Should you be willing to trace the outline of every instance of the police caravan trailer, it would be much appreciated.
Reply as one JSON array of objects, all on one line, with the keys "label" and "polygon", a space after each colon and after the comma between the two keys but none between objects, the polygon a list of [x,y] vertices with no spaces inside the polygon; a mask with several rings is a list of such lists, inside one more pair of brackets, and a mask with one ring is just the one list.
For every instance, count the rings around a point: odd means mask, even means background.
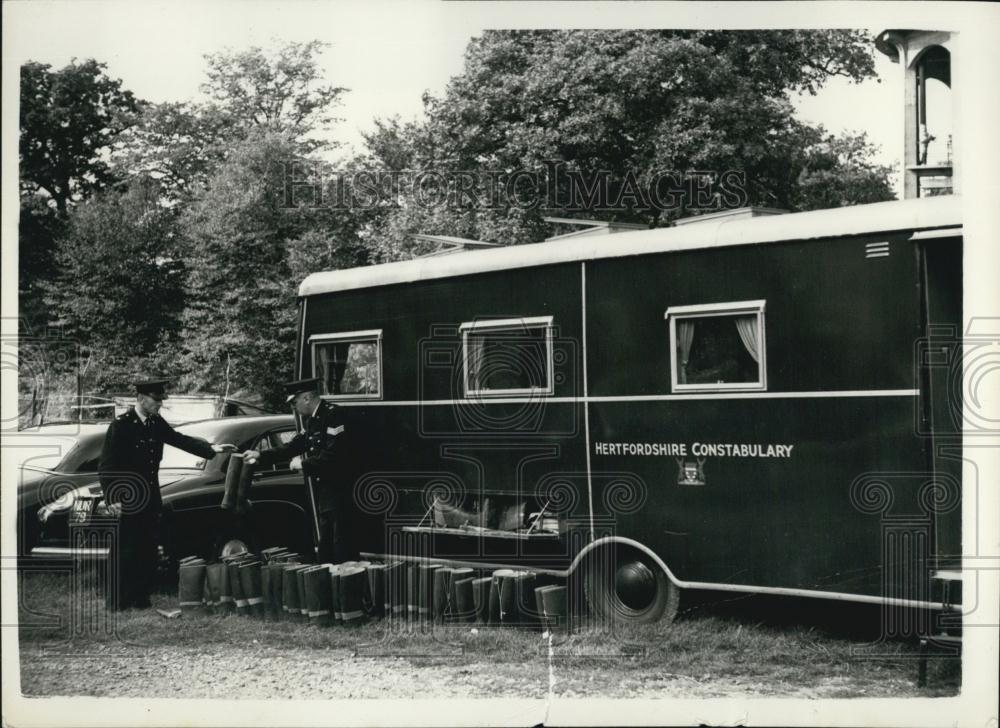
[{"label": "police caravan trailer", "polygon": [[942,606],[929,575],[958,561],[961,533],[959,338],[962,320],[962,235],[959,197],[953,195],[802,213],[757,215],[751,210],[693,219],[690,224],[611,235],[561,236],[548,242],[455,253],[308,276],[299,288],[298,375],[321,377],[326,398],[343,407],[354,437],[342,465],[350,473],[361,551],[369,556],[488,568],[512,567],[582,579],[591,608],[629,623],[673,618],[680,588],[796,595],[917,607]]}]

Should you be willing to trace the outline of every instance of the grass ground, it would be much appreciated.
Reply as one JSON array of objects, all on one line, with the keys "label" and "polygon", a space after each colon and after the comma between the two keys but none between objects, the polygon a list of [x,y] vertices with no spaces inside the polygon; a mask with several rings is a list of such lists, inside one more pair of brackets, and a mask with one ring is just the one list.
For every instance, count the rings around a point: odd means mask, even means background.
[{"label": "grass ground", "polygon": [[[364,667],[356,688],[364,695],[365,679],[391,690],[402,672],[443,676],[441,691],[464,685],[462,695],[543,694],[549,689],[549,666],[558,676],[555,692],[562,696],[628,697],[733,695],[823,697],[943,696],[956,694],[961,683],[957,659],[932,660],[929,688],[916,688],[916,643],[907,639],[879,640],[879,608],[804,600],[686,594],[677,622],[610,630],[590,628],[553,636],[551,659],[548,641],[537,630],[461,625],[427,628],[382,620],[355,627],[323,627],[286,621],[271,622],[237,615],[189,615],[167,620],[155,610],[177,608],[176,594],[155,594],[153,610],[127,611],[111,619],[92,590],[83,589],[73,598],[72,580],[67,575],[22,575],[19,611],[23,691],[36,694],[68,694],[63,678],[80,672],[79,659],[135,657],[118,665],[105,677],[112,682],[106,693],[96,677],[83,694],[113,694],[116,682],[123,690],[133,673],[149,678],[139,666],[146,659],[175,659],[198,668],[199,684],[216,679],[203,672],[216,662],[223,671],[229,654],[247,654],[254,665],[262,660],[290,666],[289,682],[301,662],[334,659]],[[184,680],[184,669],[173,680]]]}]

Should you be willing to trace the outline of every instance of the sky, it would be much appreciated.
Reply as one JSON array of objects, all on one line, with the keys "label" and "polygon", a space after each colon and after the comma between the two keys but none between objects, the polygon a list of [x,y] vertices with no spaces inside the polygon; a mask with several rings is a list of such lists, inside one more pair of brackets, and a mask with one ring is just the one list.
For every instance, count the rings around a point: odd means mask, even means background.
[{"label": "sky", "polygon": [[[422,116],[422,93],[442,94],[449,79],[462,71],[463,53],[468,41],[488,27],[553,27],[574,19],[557,11],[559,4],[548,4],[539,11],[527,4],[400,2],[389,0],[326,2],[265,2],[261,1],[186,3],[84,1],[70,2],[4,2],[5,26],[13,19],[15,32],[6,34],[3,52],[4,65],[15,68],[29,59],[61,67],[74,58],[95,58],[107,64],[109,73],[140,97],[151,102],[196,100],[204,77],[204,54],[223,50],[318,39],[331,45],[320,59],[329,83],[350,88],[336,114],[345,121],[335,126],[330,137],[343,144],[343,151],[362,148],[362,132],[371,129],[374,119],[399,115],[404,121]],[[856,85],[840,78],[832,80],[817,96],[792,97],[803,120],[821,123],[833,132],[865,130],[880,150],[877,160],[895,168],[902,153],[902,107],[901,70],[880,53],[875,54],[879,79]],[[661,12],[668,4],[654,5],[652,14],[595,14],[590,22],[582,17],[583,27],[607,24],[671,27],[670,20],[720,27],[732,21],[729,12],[687,17],[682,14]]]}]

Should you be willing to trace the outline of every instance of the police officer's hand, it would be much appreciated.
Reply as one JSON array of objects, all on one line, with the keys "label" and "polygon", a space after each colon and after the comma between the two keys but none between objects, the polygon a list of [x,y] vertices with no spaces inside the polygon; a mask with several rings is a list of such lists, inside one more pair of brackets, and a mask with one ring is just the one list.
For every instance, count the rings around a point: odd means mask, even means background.
[{"label": "police officer's hand", "polygon": [[236,446],[232,444],[227,443],[223,444],[213,444],[211,447],[215,453],[234,452],[237,450]]},{"label": "police officer's hand", "polygon": [[298,471],[302,470],[302,460],[301,456],[295,456],[290,462],[290,469]]}]

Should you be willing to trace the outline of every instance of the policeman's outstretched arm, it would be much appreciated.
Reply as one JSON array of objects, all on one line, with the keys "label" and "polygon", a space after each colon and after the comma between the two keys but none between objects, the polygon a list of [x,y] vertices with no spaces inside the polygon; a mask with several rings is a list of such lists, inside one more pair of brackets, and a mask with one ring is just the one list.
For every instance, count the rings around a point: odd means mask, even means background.
[{"label": "policeman's outstretched arm", "polygon": [[160,418],[158,424],[160,431],[160,435],[163,442],[195,455],[208,459],[213,458],[218,451],[206,440],[185,435],[176,431],[164,419]]},{"label": "policeman's outstretched arm", "polygon": [[262,451],[249,450],[244,452],[244,457],[251,461],[256,461],[263,467],[287,460],[300,455],[305,452],[308,445],[307,438],[302,434],[297,434],[292,440],[285,444],[278,447]]}]

